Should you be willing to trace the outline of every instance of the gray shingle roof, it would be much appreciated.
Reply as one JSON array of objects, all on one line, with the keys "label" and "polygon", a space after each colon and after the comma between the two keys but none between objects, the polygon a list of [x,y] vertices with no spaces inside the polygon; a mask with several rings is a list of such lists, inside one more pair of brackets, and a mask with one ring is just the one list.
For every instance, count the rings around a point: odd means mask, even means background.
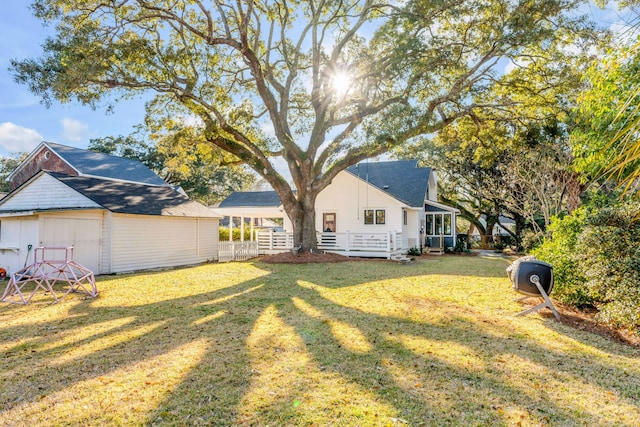
[{"label": "gray shingle roof", "polygon": [[281,204],[280,198],[275,191],[259,191],[255,192],[236,192],[232,193],[224,200],[220,203],[219,207],[223,208],[232,207],[279,207]]},{"label": "gray shingle roof", "polygon": [[107,178],[141,183],[151,185],[166,185],[168,184],[152,171],[139,161],[76,148],[50,142],[45,143],[57,154],[77,170],[82,175],[98,176]]},{"label": "gray shingle roof", "polygon": [[74,190],[110,211],[117,213],[187,217],[219,217],[215,213],[203,205],[195,201],[167,186],[155,186],[79,176],[70,176],[53,172],[45,172]]},{"label": "gray shingle roof", "polygon": [[357,176],[361,179],[368,182],[372,185],[412,207],[422,207],[425,201],[431,168],[418,167],[418,160],[402,160],[395,161],[368,163],[360,163],[347,168],[347,171]]}]

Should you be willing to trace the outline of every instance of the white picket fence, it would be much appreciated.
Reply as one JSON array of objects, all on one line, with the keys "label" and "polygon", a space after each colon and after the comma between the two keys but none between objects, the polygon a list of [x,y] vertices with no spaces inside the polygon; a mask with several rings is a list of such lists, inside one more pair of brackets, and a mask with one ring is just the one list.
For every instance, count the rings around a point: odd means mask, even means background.
[{"label": "white picket fence", "polygon": [[242,261],[259,256],[258,242],[254,241],[221,241],[219,244],[219,262]]}]

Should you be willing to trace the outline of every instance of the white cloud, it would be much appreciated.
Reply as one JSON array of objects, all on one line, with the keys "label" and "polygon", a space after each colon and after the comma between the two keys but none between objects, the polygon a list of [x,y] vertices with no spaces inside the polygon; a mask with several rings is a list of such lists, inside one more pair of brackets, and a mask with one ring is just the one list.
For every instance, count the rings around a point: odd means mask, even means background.
[{"label": "white cloud", "polygon": [[87,138],[88,130],[88,126],[86,123],[73,119],[69,118],[65,118],[61,120],[61,122],[63,129],[63,136],[66,140],[71,141],[78,142],[82,141]]},{"label": "white cloud", "polygon": [[0,147],[10,153],[30,152],[44,139],[36,130],[22,127],[10,122],[5,122],[0,124]]}]

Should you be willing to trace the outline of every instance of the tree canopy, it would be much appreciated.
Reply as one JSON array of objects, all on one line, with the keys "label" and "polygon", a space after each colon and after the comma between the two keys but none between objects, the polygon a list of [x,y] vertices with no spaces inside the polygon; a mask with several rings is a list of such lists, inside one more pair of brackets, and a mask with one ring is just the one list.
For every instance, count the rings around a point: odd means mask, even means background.
[{"label": "tree canopy", "polygon": [[[439,131],[459,119],[509,113],[514,115],[555,102],[553,87],[568,60],[595,43],[590,26],[575,13],[582,1],[564,0],[526,1],[485,0],[461,1],[417,0],[391,4],[370,0],[325,1],[315,0],[288,2],[282,0],[223,2],[216,0],[123,0],[115,3],[92,0],[37,0],[32,3],[35,16],[56,26],[56,36],[46,41],[42,58],[12,61],[16,78],[45,100],[77,101],[94,106],[105,100],[114,102],[143,91],[157,95],[147,108],[152,115],[167,111],[171,115],[199,121],[198,138],[232,155],[231,160],[246,163],[271,184],[280,197],[294,227],[294,243],[310,250],[316,246],[314,205],[316,197],[340,171],[364,159],[383,154],[419,136]],[[284,161],[293,183],[275,165]]]}]

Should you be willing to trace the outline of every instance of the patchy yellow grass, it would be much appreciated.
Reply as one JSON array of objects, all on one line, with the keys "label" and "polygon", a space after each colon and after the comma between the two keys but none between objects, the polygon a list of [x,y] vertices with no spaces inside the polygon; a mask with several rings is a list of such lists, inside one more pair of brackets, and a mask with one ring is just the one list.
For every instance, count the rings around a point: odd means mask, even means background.
[{"label": "patchy yellow grass", "polygon": [[16,426],[89,425],[346,426],[493,425],[640,426],[640,351],[561,324],[545,313],[514,317],[521,310],[504,271],[508,260],[447,256],[406,265],[378,262],[351,262],[322,265],[287,265],[252,262],[207,265],[165,272],[98,278],[99,298],[90,300],[74,294],[55,305],[43,298],[28,306],[0,305],[0,425]]}]

